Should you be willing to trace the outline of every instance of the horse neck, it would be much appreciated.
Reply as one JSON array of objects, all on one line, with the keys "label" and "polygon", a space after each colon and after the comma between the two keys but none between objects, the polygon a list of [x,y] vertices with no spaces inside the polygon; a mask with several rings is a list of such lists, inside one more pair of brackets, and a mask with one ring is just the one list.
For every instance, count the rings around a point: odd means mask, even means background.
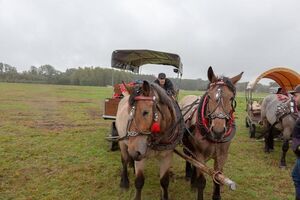
[{"label": "horse neck", "polygon": [[161,118],[162,132],[166,132],[172,125],[174,122],[175,124],[175,116],[173,116],[173,111],[169,110],[172,109],[167,106],[167,105],[163,105],[159,107],[161,108],[160,112]]}]

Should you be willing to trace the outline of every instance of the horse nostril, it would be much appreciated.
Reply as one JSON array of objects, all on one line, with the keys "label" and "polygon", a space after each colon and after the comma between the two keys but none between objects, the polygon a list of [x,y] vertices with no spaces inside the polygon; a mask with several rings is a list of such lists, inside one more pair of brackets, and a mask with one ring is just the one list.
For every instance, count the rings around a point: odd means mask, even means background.
[{"label": "horse nostril", "polygon": [[142,154],[138,151],[137,150],[134,154],[133,156],[132,154],[132,158],[137,161],[141,160],[141,156]]},{"label": "horse nostril", "polygon": [[222,130],[220,130],[214,127],[213,126],[211,130],[216,134],[221,135],[219,134],[224,134],[226,132],[226,128],[224,126]]}]

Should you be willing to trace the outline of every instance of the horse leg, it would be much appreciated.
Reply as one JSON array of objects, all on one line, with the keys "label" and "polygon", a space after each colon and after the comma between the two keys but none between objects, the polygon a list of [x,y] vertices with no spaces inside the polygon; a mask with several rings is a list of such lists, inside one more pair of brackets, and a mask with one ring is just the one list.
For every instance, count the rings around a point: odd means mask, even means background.
[{"label": "horse leg", "polygon": [[121,144],[120,142],[121,157],[122,165],[121,175],[120,186],[122,188],[127,188],[125,189],[129,188],[129,184],[128,171],[127,166],[128,168],[128,163],[130,159],[130,157],[128,153],[127,148],[125,144]]},{"label": "horse leg", "polygon": [[264,128],[263,129],[265,133],[264,136],[265,141],[264,139],[265,145],[264,150],[266,153],[270,153],[270,133],[271,135],[270,129],[270,125],[267,121],[267,119],[264,119],[263,122],[263,126]]},{"label": "horse leg", "polygon": [[289,141],[288,139],[284,139],[282,147],[282,152],[280,164],[280,167],[283,168],[287,166],[286,163],[286,154],[289,148]]},{"label": "horse leg", "polygon": [[269,137],[268,144],[270,152],[274,151],[274,132],[272,132],[276,130],[272,127],[270,128]]},{"label": "horse leg", "polygon": [[[219,145],[216,149],[216,157],[214,161],[214,170],[217,172],[223,172],[223,166],[224,166],[227,159],[229,146],[230,146],[230,142],[227,143],[219,144],[217,145]],[[214,181],[213,195],[212,198],[214,200],[221,200],[221,188],[220,184],[219,184]]]},{"label": "horse leg", "polygon": [[133,169],[133,174],[135,174],[135,167],[133,158],[129,157],[129,167],[132,167]]},{"label": "horse leg", "polygon": [[[190,180],[192,176],[192,165],[188,162],[186,160],[185,171],[185,176],[186,180]],[[184,154],[188,155],[186,156],[191,156],[191,154],[185,149],[183,149]]]},{"label": "horse leg", "polygon": [[196,179],[198,191],[197,198],[197,200],[204,200],[204,191],[206,184],[206,180],[202,172],[197,168],[196,169],[197,173],[197,177]]},{"label": "horse leg", "polygon": [[[185,171],[185,176],[186,180],[190,180],[192,176],[192,165],[188,162],[186,160]],[[184,133],[183,139],[182,140],[184,145],[187,146],[190,150],[190,143],[188,138],[189,136],[187,131],[187,129]],[[185,155],[190,156],[191,156],[191,153],[185,148],[183,148],[183,151]]]},{"label": "horse leg", "polygon": [[141,200],[141,195],[142,189],[144,185],[144,165],[145,160],[144,159],[140,161],[135,161],[135,170],[136,174],[135,185],[136,189],[135,200]]},{"label": "horse leg", "polygon": [[192,167],[190,163],[186,161],[185,170],[185,176],[186,180],[190,180],[192,176]]},{"label": "horse leg", "polygon": [[191,165],[191,178],[190,182],[191,186],[192,189],[196,189],[198,185],[197,184],[197,168],[195,166]]},{"label": "horse leg", "polygon": [[169,170],[171,166],[173,154],[172,151],[165,156],[161,158],[160,163],[160,176],[161,194],[161,200],[167,200],[169,199],[168,195],[169,177]]}]

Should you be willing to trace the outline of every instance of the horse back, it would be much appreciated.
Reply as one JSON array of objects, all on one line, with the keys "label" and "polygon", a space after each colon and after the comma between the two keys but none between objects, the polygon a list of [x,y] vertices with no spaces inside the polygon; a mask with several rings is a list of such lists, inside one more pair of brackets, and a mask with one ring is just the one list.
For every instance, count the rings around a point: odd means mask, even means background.
[{"label": "horse back", "polygon": [[196,104],[191,107],[190,105],[198,99],[199,99],[199,97],[195,95],[186,95],[181,101],[180,99],[179,105],[182,112],[182,114],[186,114],[183,116],[184,120],[184,121],[188,127],[189,127],[196,124],[196,115],[195,108],[196,110],[199,104]]},{"label": "horse back", "polygon": [[283,95],[271,94],[264,98],[261,107],[261,116],[262,120],[265,119],[271,124],[274,124],[277,120],[277,108],[282,104],[288,104],[290,101],[290,97],[284,96]]},{"label": "horse back", "polygon": [[123,97],[119,103],[116,118],[116,126],[119,136],[121,137],[126,135],[127,124],[129,119],[129,96],[125,96],[124,99]]}]

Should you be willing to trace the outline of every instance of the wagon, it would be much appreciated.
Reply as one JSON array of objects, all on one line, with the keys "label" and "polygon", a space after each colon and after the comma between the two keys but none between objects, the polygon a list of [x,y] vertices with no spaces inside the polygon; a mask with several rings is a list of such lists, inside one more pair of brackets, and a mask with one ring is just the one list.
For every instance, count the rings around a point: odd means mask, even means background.
[{"label": "wagon", "polygon": [[[111,63],[111,67],[118,70],[122,70],[131,72],[136,74],[140,74],[140,67],[147,64],[168,65],[174,67],[173,70],[177,75],[177,78],[181,78],[182,74],[182,66],[181,60],[179,55],[170,53],[150,50],[115,50],[112,54]],[[119,102],[126,93],[130,94],[134,86],[140,82],[136,80],[128,83],[123,82],[115,84],[113,83],[114,87],[114,91],[112,97],[105,99],[104,104],[104,111],[102,117],[107,120],[111,120],[115,120]],[[111,129],[108,137],[110,142],[110,150],[113,151],[118,149],[118,142],[114,141],[113,138],[118,136],[117,129],[116,131],[115,121],[113,121],[111,125]]]},{"label": "wagon", "polygon": [[282,93],[284,93],[288,96],[289,91],[293,90],[299,83],[300,85],[300,75],[296,72],[288,68],[282,67],[277,67],[269,70],[259,75],[257,78],[250,82],[248,84],[245,91],[247,117],[246,115],[245,122],[247,128],[248,126],[249,130],[249,135],[252,139],[256,137],[257,128],[260,124],[261,116],[261,104],[262,98],[255,98],[253,95],[254,91],[255,93],[255,88],[257,84],[261,79],[266,78],[270,79],[276,82],[282,90]]}]

